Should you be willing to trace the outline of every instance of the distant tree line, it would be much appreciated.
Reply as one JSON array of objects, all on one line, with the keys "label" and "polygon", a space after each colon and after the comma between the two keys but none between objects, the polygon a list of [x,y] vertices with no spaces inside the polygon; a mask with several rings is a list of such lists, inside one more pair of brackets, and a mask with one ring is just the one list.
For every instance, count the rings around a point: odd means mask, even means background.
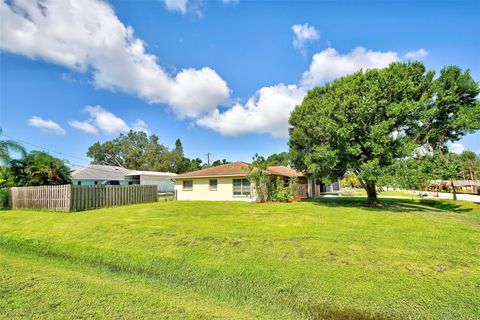
[{"label": "distant tree line", "polygon": [[120,134],[117,138],[103,143],[97,142],[88,148],[87,156],[93,159],[92,164],[119,166],[134,170],[156,171],[180,173],[201,169],[202,160],[198,158],[190,159],[184,155],[183,146],[181,140],[177,139],[175,143],[175,147],[171,150],[167,147],[159,142],[159,137],[154,134],[148,136],[144,131],[131,131],[126,134]]},{"label": "distant tree line", "polygon": [[[432,153],[424,155],[411,157],[397,162],[389,168],[389,172],[383,175],[379,180],[379,185],[385,187],[394,187],[414,189],[420,189],[426,186],[432,180],[443,180],[447,181],[454,180],[480,180],[480,156],[474,152],[466,150],[459,154],[449,152],[445,154],[443,159],[436,153]],[[342,183],[345,187],[354,188],[361,185],[360,181],[353,172],[349,172],[342,178]]]},{"label": "distant tree line", "polygon": [[[396,162],[391,166],[385,170],[385,174],[379,178],[379,184],[383,186],[388,186],[405,188],[418,190],[428,186],[430,181],[435,180],[440,180],[453,182],[455,180],[480,180],[480,156],[472,151],[465,151],[460,154],[449,152],[442,154],[438,151],[417,155]],[[456,200],[456,188],[452,182],[453,199]]]},{"label": "distant tree line", "polygon": [[[135,170],[158,171],[179,173],[189,172],[210,166],[199,158],[195,158],[191,159],[185,156],[181,139],[176,139],[175,146],[172,150],[160,143],[157,135],[153,134],[149,136],[144,131],[131,131],[126,134],[121,134],[115,139],[101,143],[97,142],[90,146],[87,152],[87,156],[93,159],[92,164],[119,166]],[[275,153],[265,158],[259,155],[257,161],[271,165],[288,165],[290,161],[289,155],[286,151],[281,153]],[[226,159],[218,159],[209,164],[213,167],[229,163]]]}]

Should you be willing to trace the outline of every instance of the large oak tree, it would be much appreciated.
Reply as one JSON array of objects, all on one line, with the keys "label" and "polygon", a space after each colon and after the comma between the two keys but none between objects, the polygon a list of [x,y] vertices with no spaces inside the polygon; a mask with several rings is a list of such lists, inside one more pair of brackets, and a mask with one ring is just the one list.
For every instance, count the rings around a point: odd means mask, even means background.
[{"label": "large oak tree", "polygon": [[92,163],[106,165],[119,166],[134,170],[161,171],[165,171],[177,173],[181,173],[199,169],[201,165],[202,159],[190,159],[185,157],[180,139],[176,140],[174,149],[170,150],[167,147],[160,143],[157,135],[153,134],[149,136],[143,131],[131,131],[126,134],[120,134],[117,138],[103,143],[97,142],[90,146],[87,152],[87,156],[93,159]]},{"label": "large oak tree", "polygon": [[422,146],[430,150],[445,150],[446,144],[480,128],[479,104],[476,98],[478,94],[478,85],[471,77],[468,71],[463,73],[458,67],[445,67],[435,80],[433,71],[427,71],[421,62],[397,62],[384,69],[361,71],[310,90],[302,104],[296,107],[290,117],[291,130],[289,144],[293,161],[296,167],[311,176],[325,181],[337,179],[348,171],[356,174],[367,192],[369,204],[378,203],[376,188],[377,181],[388,172],[393,164],[411,156],[415,150]]}]

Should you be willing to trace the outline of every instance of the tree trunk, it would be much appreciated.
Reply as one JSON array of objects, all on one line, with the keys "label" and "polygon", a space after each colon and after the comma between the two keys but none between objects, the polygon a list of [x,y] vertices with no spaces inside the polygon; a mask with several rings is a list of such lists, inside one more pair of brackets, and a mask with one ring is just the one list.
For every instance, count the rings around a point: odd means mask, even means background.
[{"label": "tree trunk", "polygon": [[457,197],[456,188],[455,188],[453,180],[451,180],[451,184],[453,193],[453,200],[456,201],[457,201]]},{"label": "tree trunk", "polygon": [[378,200],[377,195],[376,186],[374,182],[365,182],[365,188],[367,192],[368,202],[369,205],[376,205],[379,203]]}]

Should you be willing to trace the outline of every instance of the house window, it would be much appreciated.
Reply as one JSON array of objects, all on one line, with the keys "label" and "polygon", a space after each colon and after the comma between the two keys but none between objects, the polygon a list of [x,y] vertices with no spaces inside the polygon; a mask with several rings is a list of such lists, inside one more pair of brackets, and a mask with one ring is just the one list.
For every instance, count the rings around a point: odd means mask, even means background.
[{"label": "house window", "polygon": [[131,176],[131,181],[132,183],[130,184],[138,185],[142,183],[140,183],[141,181],[140,175],[133,175],[135,176]]},{"label": "house window", "polygon": [[217,179],[210,179],[209,182],[209,190],[212,191],[217,191],[217,183],[218,185]]},{"label": "house window", "polygon": [[193,189],[193,180],[184,180],[183,183],[183,191],[192,191]]},{"label": "house window", "polygon": [[95,180],[94,185],[97,185],[98,183],[98,181],[96,181]]},{"label": "house window", "polygon": [[233,195],[238,195],[249,196],[251,193],[251,188],[250,181],[247,179],[233,179]]},{"label": "house window", "polygon": [[81,181],[79,181],[78,180],[77,185],[81,185]]}]

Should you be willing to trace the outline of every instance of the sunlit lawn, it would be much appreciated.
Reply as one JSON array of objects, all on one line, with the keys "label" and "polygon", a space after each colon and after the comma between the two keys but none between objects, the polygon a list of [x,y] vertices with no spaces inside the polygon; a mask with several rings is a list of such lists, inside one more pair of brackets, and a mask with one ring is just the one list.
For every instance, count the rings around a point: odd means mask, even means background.
[{"label": "sunlit lawn", "polygon": [[480,204],[432,200],[384,199],[385,208],[367,208],[358,197],[282,204],[260,204],[225,202],[186,202],[174,201],[112,208],[76,213],[61,213],[30,211],[0,211],[0,318],[50,318],[67,319],[92,318],[243,319],[373,319],[380,318],[433,319],[477,319],[480,314]]},{"label": "sunlit lawn", "polygon": [[[386,190],[378,193],[379,198],[380,197],[389,197],[393,196],[398,197],[405,197],[416,198],[419,196],[414,193],[410,191],[402,190]],[[354,189],[353,192],[349,192],[345,193],[345,195],[358,196],[366,196],[366,191],[363,189]]]}]

